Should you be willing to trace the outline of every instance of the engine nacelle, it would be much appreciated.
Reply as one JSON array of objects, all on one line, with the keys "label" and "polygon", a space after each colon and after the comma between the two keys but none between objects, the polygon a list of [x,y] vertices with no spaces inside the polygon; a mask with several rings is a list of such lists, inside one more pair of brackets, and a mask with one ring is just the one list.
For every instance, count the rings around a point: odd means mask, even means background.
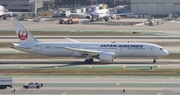
[{"label": "engine nacelle", "polygon": [[89,15],[88,14],[87,19],[92,19],[92,17],[93,16]]},{"label": "engine nacelle", "polygon": [[9,14],[10,17],[14,17],[14,14],[12,13]]},{"label": "engine nacelle", "polygon": [[114,16],[111,16],[111,19],[116,19],[116,15],[112,15]]},{"label": "engine nacelle", "polygon": [[114,53],[110,52],[104,52],[99,54],[99,58],[100,62],[113,62],[114,58]]}]

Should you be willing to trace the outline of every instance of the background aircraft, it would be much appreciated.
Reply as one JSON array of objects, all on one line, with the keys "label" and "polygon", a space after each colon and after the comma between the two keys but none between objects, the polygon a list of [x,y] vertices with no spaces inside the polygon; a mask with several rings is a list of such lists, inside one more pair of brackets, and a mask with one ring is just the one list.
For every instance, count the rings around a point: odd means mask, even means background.
[{"label": "background aircraft", "polygon": [[107,43],[101,42],[97,43],[91,42],[80,42],[72,39],[68,39],[72,42],[40,42],[35,39],[30,32],[26,29],[17,21],[12,21],[14,27],[17,35],[20,42],[20,44],[18,44],[14,43],[14,47],[12,47],[12,48],[26,52],[43,55],[48,56],[67,56],[82,57],[86,58],[85,63],[92,63],[94,58],[96,58],[100,60],[100,62],[113,62],[113,60],[117,57],[153,57],[154,59],[153,63],[154,62],[155,64],[156,60],[158,57],[167,56],[169,53],[162,47],[158,45],[147,43]]},{"label": "background aircraft", "polygon": [[31,12],[8,12],[4,11],[7,9],[3,8],[5,7],[0,5],[0,18],[3,18],[3,20],[6,20],[7,17],[11,17],[15,15],[13,14],[24,14],[33,13]]},{"label": "background aircraft", "polygon": [[86,17],[86,18],[91,20],[92,21],[100,19],[105,19],[103,20],[108,21],[110,19],[116,19],[117,16],[123,16],[132,14],[134,13],[127,13],[115,14],[111,14],[109,10],[107,9],[105,9],[95,10],[93,3],[93,1],[91,0],[91,6],[92,4],[91,9],[90,11],[92,12],[86,13],[79,13],[81,14],[71,13],[72,14],[81,15]]}]

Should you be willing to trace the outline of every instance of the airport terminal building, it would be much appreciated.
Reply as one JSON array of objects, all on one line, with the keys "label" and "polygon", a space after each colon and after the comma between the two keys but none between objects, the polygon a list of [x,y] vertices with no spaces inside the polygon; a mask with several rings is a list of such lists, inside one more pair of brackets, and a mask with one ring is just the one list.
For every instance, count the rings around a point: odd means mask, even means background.
[{"label": "airport terminal building", "polygon": [[37,9],[40,8],[41,8],[49,3],[54,3],[54,0],[0,0],[0,4],[10,11],[19,12],[37,12]]},{"label": "airport terminal building", "polygon": [[180,0],[131,0],[131,11],[136,14],[140,15],[141,14],[157,15],[165,15],[172,14],[174,12],[180,12]]},{"label": "airport terminal building", "polygon": [[[110,7],[112,7],[120,5],[130,5],[130,0],[92,0],[94,4],[106,4]],[[83,6],[90,5],[91,4],[91,0],[55,0],[57,6],[58,5],[76,5],[74,4]]]},{"label": "airport terminal building", "polygon": [[[94,3],[95,4],[106,4],[110,7],[112,7],[120,5],[127,5],[131,7],[128,7],[129,11],[130,9],[132,13],[139,15],[143,14],[150,15],[166,15],[174,13],[172,12],[176,12],[180,13],[180,0],[92,0]],[[55,6],[60,6],[65,5],[63,6],[71,7],[86,6],[91,4],[91,0],[4,0],[0,0],[0,4],[4,6],[4,7],[10,11],[12,11],[19,12],[17,11],[26,12],[33,12],[37,13],[39,8],[46,8],[48,11],[49,6],[53,4]]]}]

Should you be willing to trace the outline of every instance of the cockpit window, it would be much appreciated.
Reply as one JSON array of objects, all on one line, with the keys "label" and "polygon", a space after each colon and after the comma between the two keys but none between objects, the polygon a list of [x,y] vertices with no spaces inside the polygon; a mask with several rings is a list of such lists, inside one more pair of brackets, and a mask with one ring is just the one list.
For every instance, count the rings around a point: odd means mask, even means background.
[{"label": "cockpit window", "polygon": [[160,50],[163,50],[163,48],[160,48]]}]

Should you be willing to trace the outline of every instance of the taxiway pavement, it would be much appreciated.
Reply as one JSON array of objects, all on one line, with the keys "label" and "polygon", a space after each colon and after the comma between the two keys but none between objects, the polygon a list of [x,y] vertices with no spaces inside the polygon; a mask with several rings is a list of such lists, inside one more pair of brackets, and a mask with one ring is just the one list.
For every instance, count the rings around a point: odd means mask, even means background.
[{"label": "taxiway pavement", "polygon": [[149,69],[151,66],[156,69],[180,69],[179,62],[180,64],[180,60],[167,60],[159,59],[158,58],[157,63],[153,63],[152,60],[153,59],[130,59],[132,60],[124,59],[116,59],[115,62],[109,63],[101,63],[97,60],[92,64],[85,64],[83,63],[84,59],[83,58],[77,59],[73,59],[74,58],[70,59],[1,59],[0,62],[0,69],[18,69],[39,68],[73,68],[71,67],[80,68],[128,68],[145,69]]},{"label": "taxiway pavement", "polygon": [[[70,31],[95,31],[99,30],[104,31],[112,31],[127,32],[159,32],[159,34],[163,33],[167,33],[167,35],[173,35],[177,36],[180,35],[179,29],[180,30],[179,24],[180,22],[178,21],[174,21],[166,22],[166,23],[162,25],[152,26],[140,26],[136,27],[130,26],[121,26],[103,25],[86,25],[78,24],[66,25],[58,24],[58,21],[41,21],[37,23],[32,21],[21,21],[21,22],[28,30],[37,31]],[[1,20],[1,25],[0,23],[1,30],[14,30],[11,20]]]},{"label": "taxiway pavement", "polygon": [[[162,76],[137,76],[139,77],[133,76],[12,76],[13,78],[13,86],[14,88],[12,89],[0,90],[0,94],[4,95],[5,94],[12,95],[10,94],[27,95],[34,94],[55,95],[59,94],[64,95],[80,95],[78,94],[87,95],[93,95],[91,94],[100,95],[120,95],[118,94],[125,95],[179,95],[180,79],[180,77]],[[22,85],[28,82],[33,82],[44,83],[43,87],[38,89],[34,88],[25,89],[21,87],[23,86]],[[6,77],[12,77],[10,76],[3,76]],[[123,92],[123,89],[125,89],[125,92]],[[15,92],[12,90],[15,89]]]}]

